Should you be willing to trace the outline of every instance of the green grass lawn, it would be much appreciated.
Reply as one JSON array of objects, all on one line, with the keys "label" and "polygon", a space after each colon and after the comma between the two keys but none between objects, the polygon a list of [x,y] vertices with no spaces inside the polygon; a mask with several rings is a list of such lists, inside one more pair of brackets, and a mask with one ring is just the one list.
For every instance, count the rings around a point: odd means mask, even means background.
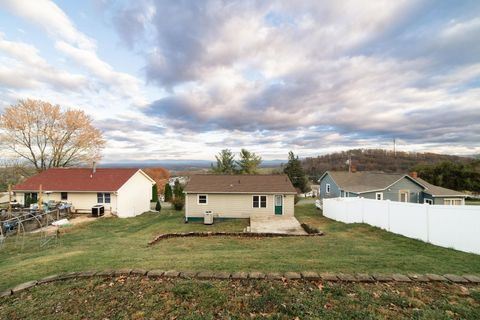
[{"label": "green grass lawn", "polygon": [[388,284],[378,283],[366,284],[309,282],[295,281],[286,283],[279,281],[228,281],[214,280],[206,281],[173,279],[160,279],[156,280],[134,277],[118,277],[69,280],[35,287],[27,291],[0,300],[0,318],[12,320],[21,319],[218,319],[453,319],[469,319],[476,320],[480,318],[480,286],[464,286],[442,283]]},{"label": "green grass lawn", "polygon": [[348,225],[323,218],[313,205],[296,206],[297,218],[324,231],[326,236],[319,237],[283,238],[246,238],[224,237],[200,238],[176,238],[161,241],[151,247],[146,244],[157,234],[171,232],[206,231],[242,231],[249,221],[243,220],[230,220],[207,226],[197,223],[184,224],[182,213],[164,209],[160,214],[148,213],[138,217],[126,219],[110,218],[99,219],[94,222],[66,229],[55,246],[40,249],[38,236],[27,236],[23,250],[16,249],[12,238],[0,251],[0,290],[30,280],[62,272],[127,268],[192,270],[257,271],[294,271],[391,273],[398,272],[480,274],[480,256],[435,246],[389,233],[366,225],[356,224]]}]

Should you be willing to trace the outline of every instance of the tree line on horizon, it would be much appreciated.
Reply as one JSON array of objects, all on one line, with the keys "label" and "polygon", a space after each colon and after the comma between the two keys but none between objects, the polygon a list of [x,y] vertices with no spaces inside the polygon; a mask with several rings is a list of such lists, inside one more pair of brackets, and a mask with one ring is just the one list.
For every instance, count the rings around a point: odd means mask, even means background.
[{"label": "tree line on horizon", "polygon": [[[215,156],[216,160],[216,165],[211,164],[210,174],[259,174],[258,169],[262,162],[262,158],[254,153],[242,148],[239,154],[239,159],[235,161],[235,154],[229,149],[223,149]],[[287,165],[281,167],[283,168],[276,173],[280,174],[283,173],[287,175],[295,188],[299,189],[302,192],[308,192],[308,181],[300,159],[290,150],[288,157]]]}]

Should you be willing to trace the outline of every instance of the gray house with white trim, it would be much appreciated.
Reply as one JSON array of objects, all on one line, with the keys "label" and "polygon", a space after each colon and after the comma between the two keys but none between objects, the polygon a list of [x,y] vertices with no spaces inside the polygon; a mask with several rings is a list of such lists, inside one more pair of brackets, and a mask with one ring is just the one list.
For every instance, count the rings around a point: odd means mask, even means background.
[{"label": "gray house with white trim", "polygon": [[416,173],[406,174],[394,174],[378,172],[355,172],[333,171],[328,171],[323,174],[319,180],[320,187],[319,190],[320,199],[342,197],[361,197],[371,199],[386,200],[415,203],[425,203],[439,205],[464,205],[466,195],[460,192],[436,186],[429,183],[422,179],[417,177]]}]

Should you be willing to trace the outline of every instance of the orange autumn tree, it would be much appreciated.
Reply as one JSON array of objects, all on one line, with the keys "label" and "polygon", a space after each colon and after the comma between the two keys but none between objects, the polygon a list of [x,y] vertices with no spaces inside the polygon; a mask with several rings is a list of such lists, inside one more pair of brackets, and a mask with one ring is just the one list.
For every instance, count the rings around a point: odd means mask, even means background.
[{"label": "orange autumn tree", "polygon": [[102,132],[92,125],[92,119],[82,111],[70,109],[63,112],[59,105],[53,105],[46,101],[26,99],[6,108],[0,118],[0,143],[14,154],[30,163],[39,171],[54,167],[64,167],[88,164],[101,158],[101,151],[105,145],[105,141],[102,136]]}]

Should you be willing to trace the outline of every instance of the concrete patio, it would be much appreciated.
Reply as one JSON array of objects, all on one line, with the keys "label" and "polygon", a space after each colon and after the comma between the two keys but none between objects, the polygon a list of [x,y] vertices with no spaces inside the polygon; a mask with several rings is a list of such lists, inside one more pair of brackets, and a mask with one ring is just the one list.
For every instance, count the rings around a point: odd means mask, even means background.
[{"label": "concrete patio", "polygon": [[253,233],[274,233],[285,234],[306,235],[307,233],[302,227],[298,221],[294,216],[270,215],[271,216],[259,215],[255,215],[250,217],[250,226],[249,231]]}]

